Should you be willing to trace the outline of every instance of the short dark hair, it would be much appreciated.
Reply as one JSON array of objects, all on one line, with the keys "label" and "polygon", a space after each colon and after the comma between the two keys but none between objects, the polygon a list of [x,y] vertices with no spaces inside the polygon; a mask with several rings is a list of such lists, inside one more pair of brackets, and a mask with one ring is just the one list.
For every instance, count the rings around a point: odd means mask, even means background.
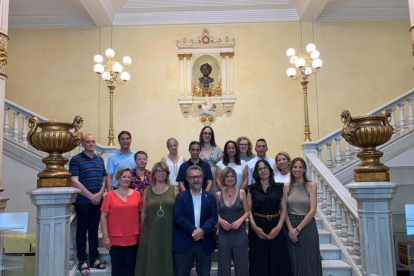
[{"label": "short dark hair", "polygon": [[201,172],[201,176],[204,177],[203,175],[203,171],[202,170],[199,166],[195,165],[190,166],[187,170],[186,173],[187,178],[189,176],[189,172],[192,170],[197,170]]},{"label": "short dark hair", "polygon": [[266,140],[264,138],[260,138],[256,141],[256,145],[258,142],[265,142],[267,144]]},{"label": "short dark hair", "polygon": [[200,142],[196,141],[191,141],[193,142],[190,142],[189,146],[189,150],[190,150],[192,145],[198,145],[200,148],[201,150],[201,146]]},{"label": "short dark hair", "polygon": [[213,129],[209,126],[204,126],[206,127],[203,127],[200,133],[199,137],[199,141],[201,145],[201,147],[204,146],[204,142],[203,135],[204,130],[208,128],[211,130],[211,138],[210,142],[211,146],[216,147],[216,145],[214,133]]},{"label": "short dark hair", "polygon": [[143,154],[147,156],[146,157],[148,160],[148,156],[146,152],[141,150],[142,151],[137,151],[134,156],[134,160],[136,160],[136,159],[139,154]]},{"label": "short dark hair", "polygon": [[128,135],[131,140],[132,138],[131,133],[128,131],[125,130],[121,131],[118,135],[118,142],[120,140],[121,136],[121,135],[126,134]]}]

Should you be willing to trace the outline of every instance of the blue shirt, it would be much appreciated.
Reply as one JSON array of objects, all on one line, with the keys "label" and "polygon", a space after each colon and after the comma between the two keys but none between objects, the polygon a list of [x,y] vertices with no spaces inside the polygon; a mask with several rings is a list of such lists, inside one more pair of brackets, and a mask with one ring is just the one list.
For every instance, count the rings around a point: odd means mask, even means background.
[{"label": "blue shirt", "polygon": [[[74,156],[70,161],[69,170],[72,176],[78,176],[80,183],[93,194],[99,192],[102,187],[103,179],[107,174],[106,174],[104,162],[102,158],[95,155],[91,158],[82,152]],[[76,204],[86,204],[91,203],[90,199],[86,197],[79,193],[77,197]]]},{"label": "blue shirt", "polygon": [[200,224],[201,208],[202,193],[201,189],[197,195],[196,196],[190,188],[190,190],[193,202],[194,212],[195,226],[196,228],[200,228]]},{"label": "blue shirt", "polygon": [[112,186],[116,188],[118,187],[118,183],[116,180],[116,174],[119,169],[126,167],[132,169],[136,168],[136,164],[134,159],[134,155],[136,151],[131,150],[129,154],[130,155],[126,155],[119,150],[116,152],[108,157],[106,171],[107,169],[107,174],[111,174],[113,182],[112,181]]}]

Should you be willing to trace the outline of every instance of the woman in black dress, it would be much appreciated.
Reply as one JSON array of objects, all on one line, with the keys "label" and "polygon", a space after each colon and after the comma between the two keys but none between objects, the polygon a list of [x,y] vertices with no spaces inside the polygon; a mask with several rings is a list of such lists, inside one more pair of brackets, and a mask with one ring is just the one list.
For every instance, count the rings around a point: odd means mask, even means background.
[{"label": "woman in black dress", "polygon": [[248,202],[250,210],[250,214],[249,218],[251,226],[249,233],[250,237],[250,256],[249,260],[250,265],[249,270],[251,276],[288,276],[292,275],[286,237],[283,230],[282,230],[286,215],[286,200],[283,196],[283,183],[275,183],[273,171],[269,163],[265,160],[261,160],[256,163],[253,174],[255,183],[250,186],[248,190]]}]

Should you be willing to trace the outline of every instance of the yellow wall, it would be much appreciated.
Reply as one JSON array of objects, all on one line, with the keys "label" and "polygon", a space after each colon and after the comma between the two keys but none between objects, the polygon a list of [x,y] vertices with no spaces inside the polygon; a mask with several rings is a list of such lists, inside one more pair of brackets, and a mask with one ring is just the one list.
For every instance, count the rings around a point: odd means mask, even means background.
[{"label": "yellow wall", "polygon": [[[198,38],[205,26],[215,38],[228,36],[236,39],[235,56],[235,92],[237,100],[233,114],[230,118],[220,117],[213,125],[218,143],[222,148],[226,141],[244,134],[254,140],[263,137],[267,139],[271,158],[281,149],[290,152],[292,156],[302,155],[300,145],[303,140],[303,99],[300,82],[289,79],[285,73],[290,64],[285,54],[287,48],[293,47],[299,50],[301,43],[301,23],[266,23],[252,24],[123,27],[108,29],[10,30],[9,59],[6,98],[51,119],[71,121],[77,113],[84,117],[84,133],[94,133],[100,143],[106,144],[107,138],[109,103],[108,89],[93,71],[93,56],[98,53],[103,55],[106,48],[112,45],[119,61],[125,55],[130,55],[134,61],[129,69],[132,81],[115,89],[115,134],[124,129],[132,131],[134,150],[147,150],[150,158],[149,167],[167,153],[164,141],[173,136],[179,140],[182,154],[188,157],[187,146],[191,140],[197,140],[202,124],[195,118],[183,118],[177,102],[179,82],[176,40],[184,38]],[[324,64],[317,76],[310,79],[309,90],[309,111],[313,141],[341,127],[339,115],[343,109],[350,109],[352,115],[362,115],[413,88],[413,69],[414,59],[411,55],[411,38],[409,30],[409,21],[384,22],[313,23],[313,32],[311,23],[302,24],[304,48],[313,38]]]}]

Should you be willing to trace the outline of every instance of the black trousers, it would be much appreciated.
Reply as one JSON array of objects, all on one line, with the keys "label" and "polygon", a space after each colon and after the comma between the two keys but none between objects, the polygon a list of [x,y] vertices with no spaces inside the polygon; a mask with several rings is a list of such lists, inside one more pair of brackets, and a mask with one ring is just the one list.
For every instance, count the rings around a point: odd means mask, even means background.
[{"label": "black trousers", "polygon": [[75,204],[75,208],[77,217],[77,229],[76,234],[77,252],[77,256],[80,263],[86,261],[87,261],[86,246],[86,241],[88,236],[89,250],[89,255],[90,263],[94,263],[99,258],[98,247],[98,231],[100,219],[100,213],[101,203],[98,205],[93,205],[92,203],[86,204]]},{"label": "black trousers", "polygon": [[135,266],[138,244],[134,245],[128,246],[112,246],[110,250],[110,254],[112,266],[112,270],[111,275],[114,276],[133,276],[135,271]]},{"label": "black trousers", "polygon": [[174,261],[177,272],[177,276],[189,276],[195,260],[196,262],[196,269],[198,276],[209,276],[211,268],[211,255],[208,255],[203,251],[201,241],[197,242],[192,242],[192,243],[188,251],[184,254],[180,254],[176,253],[174,257]]}]

